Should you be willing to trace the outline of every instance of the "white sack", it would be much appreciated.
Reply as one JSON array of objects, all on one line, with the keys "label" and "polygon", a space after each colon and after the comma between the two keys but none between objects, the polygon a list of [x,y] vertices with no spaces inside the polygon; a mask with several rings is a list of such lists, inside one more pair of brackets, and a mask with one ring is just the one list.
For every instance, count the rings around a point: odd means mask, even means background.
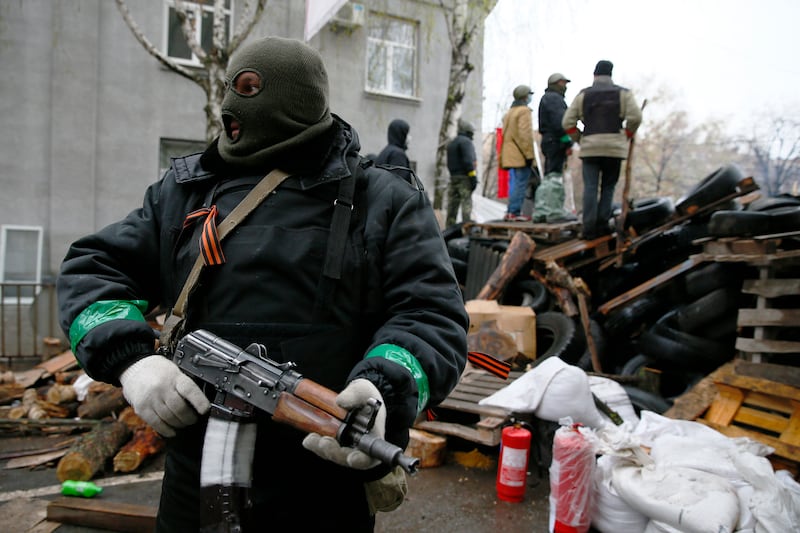
[{"label": "white sack", "polygon": [[606,422],[594,404],[587,375],[582,369],[568,364],[556,357],[550,357],[506,387],[479,401],[479,405],[485,405],[503,408],[520,413],[532,413],[540,419],[556,422],[563,418],[571,417],[573,421],[593,428],[602,427]]},{"label": "white sack", "polygon": [[695,470],[677,467],[662,468],[657,465],[643,467],[631,464],[619,464],[613,469],[612,482],[621,497],[633,508],[654,520],[675,528],[684,533],[733,533],[739,517],[739,501],[736,493],[728,481],[718,476]]},{"label": "white sack", "polygon": [[612,483],[612,473],[615,466],[623,459],[608,455],[603,455],[598,458],[594,478],[595,500],[595,507],[592,519],[592,526],[602,533],[639,532],[644,530],[648,522],[649,518],[629,505],[625,500],[620,497]]}]

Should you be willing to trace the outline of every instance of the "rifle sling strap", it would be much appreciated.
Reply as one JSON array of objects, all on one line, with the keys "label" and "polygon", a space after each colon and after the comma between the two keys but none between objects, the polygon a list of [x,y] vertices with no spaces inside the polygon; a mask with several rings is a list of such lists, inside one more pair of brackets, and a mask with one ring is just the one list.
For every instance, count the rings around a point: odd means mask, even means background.
[{"label": "rifle sling strap", "polygon": [[[266,175],[231,212],[217,227],[218,237],[220,241],[228,234],[242,221],[273,191],[290,175],[279,169],[275,169]],[[188,298],[197,283],[204,264],[202,254],[199,254],[171,312],[172,315],[182,318],[186,309]]]}]

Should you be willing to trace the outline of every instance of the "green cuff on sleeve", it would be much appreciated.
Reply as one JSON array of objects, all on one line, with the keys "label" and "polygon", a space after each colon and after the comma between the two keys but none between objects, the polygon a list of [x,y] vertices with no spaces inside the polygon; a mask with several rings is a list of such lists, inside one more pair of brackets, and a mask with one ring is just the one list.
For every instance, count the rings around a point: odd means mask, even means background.
[{"label": "green cuff on sleeve", "polygon": [[69,332],[71,347],[74,354],[77,345],[90,330],[108,321],[121,319],[145,321],[143,313],[147,310],[147,301],[141,300],[123,301],[115,300],[113,301],[99,301],[92,304],[82,311],[75,319],[70,327]]},{"label": "green cuff on sleeve", "polygon": [[399,346],[391,344],[382,344],[375,347],[364,358],[381,357],[401,365],[409,371],[417,384],[418,392],[418,397],[417,414],[421,413],[425,408],[430,398],[429,380],[419,361],[407,350]]}]

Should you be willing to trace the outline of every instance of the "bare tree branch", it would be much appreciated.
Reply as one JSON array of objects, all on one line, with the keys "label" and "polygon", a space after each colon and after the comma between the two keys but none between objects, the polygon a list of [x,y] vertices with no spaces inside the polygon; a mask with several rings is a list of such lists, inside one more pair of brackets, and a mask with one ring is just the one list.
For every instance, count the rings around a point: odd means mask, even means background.
[{"label": "bare tree branch", "polygon": [[175,62],[164,54],[147,39],[131,16],[125,0],[116,0],[117,6],[122,15],[123,19],[137,40],[145,49],[149,54],[153,56],[166,67],[186,78],[200,84],[200,78],[197,73],[190,70]]},{"label": "bare tree branch", "polygon": [[264,12],[266,6],[267,0],[257,0],[254,12],[248,16],[251,8],[251,1],[247,0],[244,5],[245,10],[241,17],[234,33],[231,37],[227,50],[229,55],[234,50],[238,48],[251,31]]}]

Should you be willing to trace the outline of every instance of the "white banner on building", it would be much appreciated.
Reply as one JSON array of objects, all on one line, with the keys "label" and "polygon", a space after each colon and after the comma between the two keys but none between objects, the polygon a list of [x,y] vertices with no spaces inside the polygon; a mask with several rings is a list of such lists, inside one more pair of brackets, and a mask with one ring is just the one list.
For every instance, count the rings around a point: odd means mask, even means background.
[{"label": "white banner on building", "polygon": [[337,12],[348,0],[306,0],[306,9],[304,38],[307,43],[317,33]]}]

